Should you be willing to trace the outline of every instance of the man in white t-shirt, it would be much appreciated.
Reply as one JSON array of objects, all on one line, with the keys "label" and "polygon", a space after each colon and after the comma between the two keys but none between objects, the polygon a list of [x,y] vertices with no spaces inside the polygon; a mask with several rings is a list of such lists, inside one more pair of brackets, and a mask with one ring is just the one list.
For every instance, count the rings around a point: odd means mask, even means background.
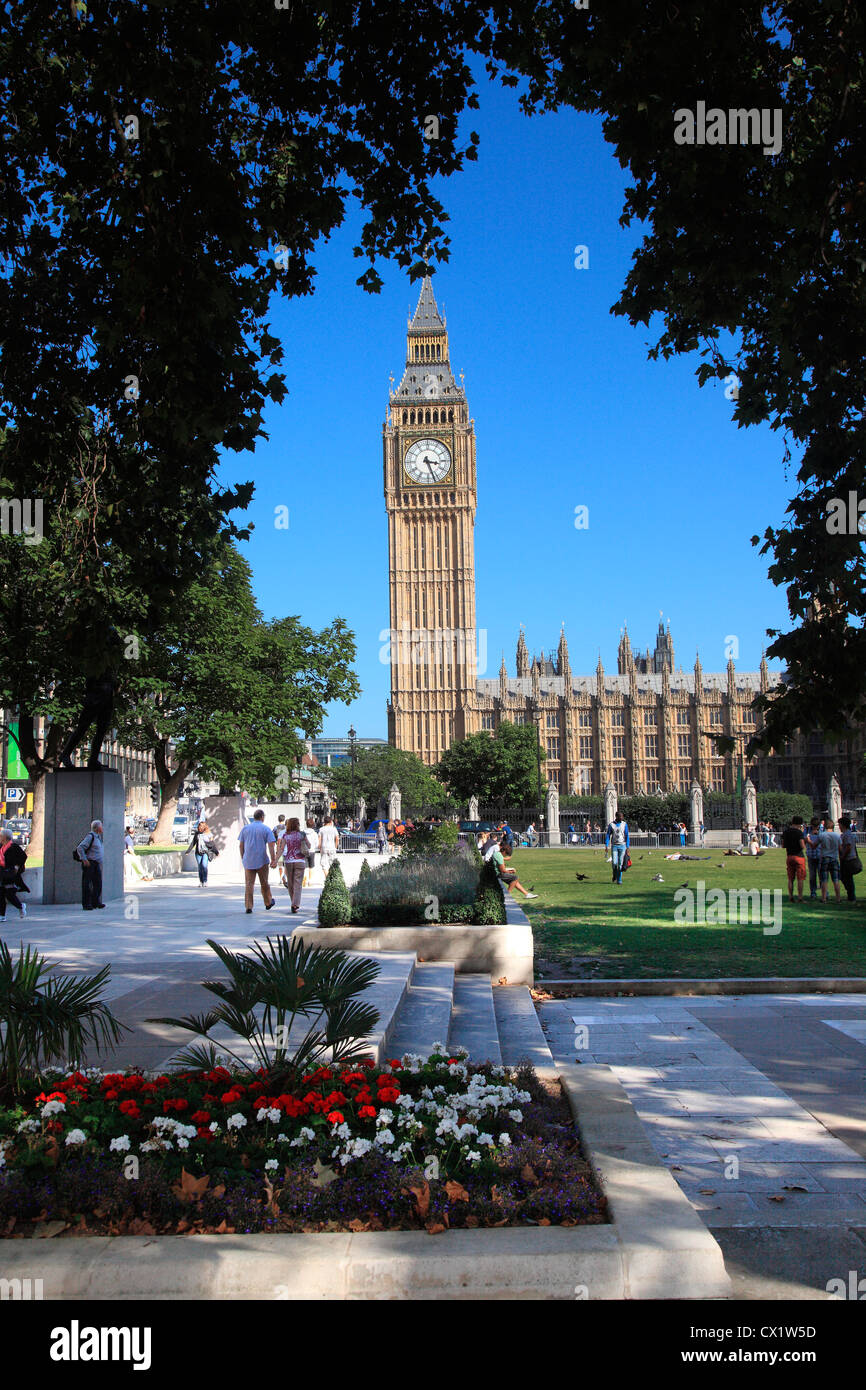
[{"label": "man in white t-shirt", "polygon": [[822,826],[818,836],[819,862],[819,877],[821,897],[822,902],[826,903],[828,895],[828,879],[833,883],[836,900],[840,902],[840,849],[842,836],[835,830],[835,823],[832,815],[824,815],[822,822]]},{"label": "man in white t-shirt", "polygon": [[270,910],[275,904],[268,882],[269,868],[276,868],[275,839],[273,832],[264,822],[264,811],[260,809],[254,813],[253,821],[243,827],[238,837],[245,877],[245,910],[247,914],[252,913],[255,880],[258,878],[266,910]]},{"label": "man in white t-shirt", "polygon": [[318,844],[320,855],[320,863],[323,874],[327,878],[328,871],[335,860],[339,847],[339,834],[330,815],[324,821],[319,835]]}]

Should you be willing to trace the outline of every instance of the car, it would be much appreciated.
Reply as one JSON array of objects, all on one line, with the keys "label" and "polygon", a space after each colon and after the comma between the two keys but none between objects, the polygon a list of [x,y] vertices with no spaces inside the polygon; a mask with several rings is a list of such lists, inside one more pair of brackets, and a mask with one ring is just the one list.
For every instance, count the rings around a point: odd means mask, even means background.
[{"label": "car", "polygon": [[477,834],[495,829],[494,823],[486,821],[472,821],[466,820],[459,823],[459,832],[478,835]]},{"label": "car", "polygon": [[365,831],[351,831],[342,825],[337,827],[340,838],[340,852],[364,852],[377,849],[376,843],[375,828],[371,834],[369,828]]},{"label": "car", "polygon": [[31,823],[29,819],[25,817],[12,817],[3,821],[3,828],[9,831],[15,841],[19,843],[27,843],[30,837],[31,831]]},{"label": "car", "polygon": [[189,820],[185,817],[181,816],[176,816],[173,823],[172,832],[172,841],[175,843],[188,843],[191,838],[192,834]]}]

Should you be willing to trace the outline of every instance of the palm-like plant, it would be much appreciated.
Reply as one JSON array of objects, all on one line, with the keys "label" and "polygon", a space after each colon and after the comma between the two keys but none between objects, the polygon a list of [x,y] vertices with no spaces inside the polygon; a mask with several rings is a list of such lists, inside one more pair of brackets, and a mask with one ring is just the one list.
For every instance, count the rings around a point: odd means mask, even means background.
[{"label": "palm-like plant", "polygon": [[[357,998],[378,976],[380,964],[367,958],[355,958],[338,949],[309,945],[293,937],[279,936],[253,945],[251,956],[232,952],[209,938],[208,943],[226,969],[230,980],[205,980],[202,985],[221,1002],[204,1014],[146,1020],[185,1029],[205,1041],[180,1052],[176,1063],[187,1069],[208,1071],[218,1064],[225,1053],[251,1074],[261,1067],[273,1080],[293,1079],[328,1055],[335,1062],[347,1062],[367,1051],[363,1040],[379,1020],[378,1010]],[[252,1058],[243,1056],[212,1033],[220,1024],[246,1043]],[[313,1020],[300,1038],[291,1036],[297,1018]]]},{"label": "palm-like plant", "polygon": [[78,1065],[87,1046],[115,1045],[126,1028],[99,997],[110,974],[110,964],[91,976],[55,975],[55,966],[30,946],[20,948],[17,959],[13,958],[6,944],[0,940],[0,1089],[18,1094],[27,1078],[42,1082],[44,1069],[50,1062],[67,1062],[73,1066]]}]

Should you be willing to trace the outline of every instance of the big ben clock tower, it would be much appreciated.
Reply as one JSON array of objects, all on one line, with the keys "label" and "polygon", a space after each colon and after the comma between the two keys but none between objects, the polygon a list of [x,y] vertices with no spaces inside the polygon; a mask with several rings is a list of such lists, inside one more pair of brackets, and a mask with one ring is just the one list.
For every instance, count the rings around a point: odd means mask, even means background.
[{"label": "big ben clock tower", "polygon": [[413,752],[430,765],[436,762],[454,739],[466,736],[476,696],[476,663],[474,529],[476,498],[475,435],[464,392],[452,374],[446,325],[436,305],[430,277],[424,278],[415,314],[408,324],[406,366],[399,388],[390,394],[388,416],[383,429],[384,487],[389,535],[391,697],[388,712],[389,743]]}]

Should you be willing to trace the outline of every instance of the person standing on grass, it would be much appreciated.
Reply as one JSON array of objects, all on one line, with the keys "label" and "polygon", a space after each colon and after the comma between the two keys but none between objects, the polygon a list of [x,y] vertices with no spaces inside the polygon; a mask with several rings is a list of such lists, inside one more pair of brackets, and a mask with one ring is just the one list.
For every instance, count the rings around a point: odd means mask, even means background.
[{"label": "person standing on grass", "polygon": [[855,877],[856,865],[860,863],[857,848],[856,833],[853,828],[850,816],[840,816],[839,825],[841,833],[840,842],[840,876],[846,890],[847,900],[851,903],[856,903]]},{"label": "person standing on grass", "polygon": [[617,810],[613,821],[608,825],[605,836],[605,848],[610,849],[612,868],[612,882],[622,884],[622,873],[629,846],[629,830],[621,812]]},{"label": "person standing on grass", "polygon": [[527,891],[520,882],[516,871],[505,861],[510,859],[512,851],[505,840],[493,850],[491,857],[499,877],[507,890],[516,889],[523,894],[525,899],[534,899],[538,897],[536,893]]},{"label": "person standing on grass", "polygon": [[834,829],[835,823],[830,814],[823,816],[822,827],[819,833],[819,876],[822,902],[826,903],[828,895],[827,884],[829,879],[833,882],[836,900],[840,901],[840,855],[841,835]]},{"label": "person standing on grass", "polygon": [[323,874],[326,878],[331,866],[335,861],[339,848],[339,834],[334,824],[331,816],[326,816],[319,834],[318,846],[320,853],[320,863]]},{"label": "person standing on grass", "polygon": [[800,817],[793,817],[790,824],[783,832],[782,841],[785,850],[789,901],[794,902],[794,883],[796,878],[798,889],[798,901],[802,903],[806,871],[806,848],[804,830],[804,820]]},{"label": "person standing on grass", "polygon": [[818,882],[820,858],[819,838],[821,823],[819,817],[813,817],[804,837],[810,889],[810,899],[815,900],[818,895]]},{"label": "person standing on grass", "polygon": [[291,817],[286,823],[286,829],[279,842],[278,853],[282,858],[285,870],[285,885],[291,896],[291,908],[293,915],[299,911],[304,874],[307,864],[307,838],[300,830],[300,823],[298,817]]},{"label": "person standing on grass", "polygon": [[245,913],[252,914],[255,881],[258,877],[262,898],[267,911],[275,905],[268,882],[269,868],[276,868],[274,832],[264,823],[264,811],[259,809],[254,812],[253,821],[243,826],[238,838],[245,877]]},{"label": "person standing on grass", "polygon": [[90,831],[77,846],[75,852],[77,858],[82,865],[82,910],[104,909],[105,905],[102,901],[102,874],[104,858],[103,835],[103,826],[101,820],[93,820]]}]

